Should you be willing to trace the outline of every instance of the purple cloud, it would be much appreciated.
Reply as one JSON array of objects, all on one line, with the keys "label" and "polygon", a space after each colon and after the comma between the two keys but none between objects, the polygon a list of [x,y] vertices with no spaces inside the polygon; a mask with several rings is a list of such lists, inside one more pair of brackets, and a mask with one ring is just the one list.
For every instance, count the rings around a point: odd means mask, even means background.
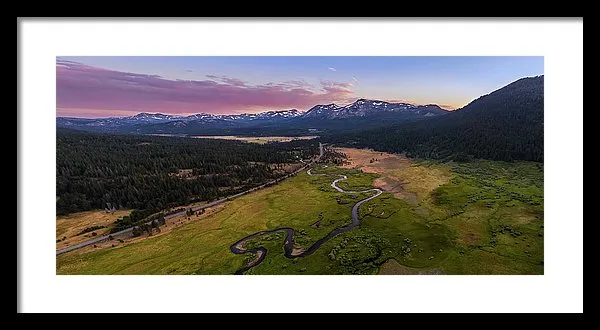
[{"label": "purple cloud", "polygon": [[246,87],[246,83],[240,79],[224,76],[211,75],[207,75],[205,76],[211,79],[211,80],[224,83],[230,85],[241,87]]},{"label": "purple cloud", "polygon": [[306,109],[316,104],[324,104],[334,102],[346,102],[352,98],[351,84],[331,81],[322,81],[320,86],[312,86],[301,80],[261,85],[253,85],[233,77],[210,75],[207,80],[171,80],[158,76],[117,71],[94,67],[71,61],[57,60],[57,114],[63,116],[110,116],[114,114],[145,112],[157,112],[183,114],[203,112],[208,113],[230,113],[253,112],[266,110],[295,108]]}]

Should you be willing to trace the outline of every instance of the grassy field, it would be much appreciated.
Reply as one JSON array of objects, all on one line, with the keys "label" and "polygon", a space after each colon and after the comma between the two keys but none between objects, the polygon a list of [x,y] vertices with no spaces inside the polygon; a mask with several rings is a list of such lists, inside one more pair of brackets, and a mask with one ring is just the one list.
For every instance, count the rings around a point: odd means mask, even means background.
[{"label": "grassy field", "polygon": [[484,161],[477,161],[471,163],[454,165],[452,170],[455,175],[449,183],[441,186],[433,192],[432,208],[437,208],[438,218],[433,220],[446,224],[456,235],[455,248],[441,266],[450,273],[471,274],[485,273],[494,274],[543,274],[543,236],[544,232],[543,209],[543,165],[535,163],[511,163]]},{"label": "grassy field", "polygon": [[411,268],[400,264],[394,259],[390,259],[384,263],[380,268],[379,275],[443,275],[444,273],[439,269],[435,268],[429,269],[425,269]]},{"label": "grassy field", "polygon": [[[103,210],[90,211],[74,213],[63,216],[58,216],[56,220],[56,248],[58,249],[67,247],[93,238],[93,232],[96,235],[103,235],[109,232],[117,219],[130,214],[131,210],[116,210],[113,214],[107,213]],[[84,233],[80,233],[87,229],[90,231]],[[95,230],[91,230],[93,228],[99,228]]]},{"label": "grassy field", "polygon": [[[338,203],[338,199],[355,199],[355,196],[337,192],[329,186],[330,178],[313,176],[303,173],[276,186],[270,187],[227,203],[224,209],[211,217],[176,228],[170,234],[153,237],[128,245],[81,254],[69,253],[57,257],[57,274],[66,274],[231,274],[241,266],[246,256],[231,254],[229,246],[241,238],[257,231],[285,226],[289,226],[303,231],[298,236],[297,242],[302,245],[309,245],[333,229],[351,222],[350,213],[353,203]],[[319,226],[310,226],[320,220]]]},{"label": "grassy field", "polygon": [[193,138],[216,139],[238,140],[253,143],[264,144],[270,142],[288,142],[294,140],[304,140],[313,139],[318,136],[299,136],[295,137],[281,136],[252,137],[230,136],[193,136]]},{"label": "grassy field", "polygon": [[[361,190],[371,188],[374,182],[397,180],[398,185],[383,184],[390,190],[360,207],[361,226],[327,241],[316,253],[303,258],[287,259],[283,254],[284,234],[280,232],[255,238],[247,243],[247,248],[262,246],[269,251],[263,263],[249,270],[246,274],[543,274],[543,165],[538,163],[477,161],[469,163],[436,163],[388,157],[380,153],[372,153],[379,155],[377,161],[338,167],[330,164],[327,168],[315,167],[312,173],[345,174],[350,178],[338,185],[347,190]],[[333,177],[313,176],[302,173],[280,184],[228,202],[221,211],[203,219],[172,229],[171,233],[126,245],[84,253],[68,253],[57,257],[57,274],[232,274],[254,256],[233,254],[228,248],[236,241],[254,232],[281,227],[293,227],[296,231],[296,248],[305,249],[335,228],[351,222],[350,211],[355,202],[371,194],[341,194],[329,186]]]}]

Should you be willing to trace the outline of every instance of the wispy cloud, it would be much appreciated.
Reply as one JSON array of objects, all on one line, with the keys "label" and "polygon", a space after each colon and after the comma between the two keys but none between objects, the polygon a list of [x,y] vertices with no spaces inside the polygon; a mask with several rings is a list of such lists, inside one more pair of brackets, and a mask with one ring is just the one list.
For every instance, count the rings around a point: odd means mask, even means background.
[{"label": "wispy cloud", "polygon": [[359,82],[357,78],[354,76],[352,76],[351,79],[356,83],[358,83]]},{"label": "wispy cloud", "polygon": [[207,76],[207,80],[171,80],[159,76],[110,70],[58,59],[56,64],[57,76],[57,114],[63,116],[76,116],[87,113],[91,116],[110,116],[116,113],[159,112],[181,114],[204,112],[209,113],[237,113],[289,108],[308,109],[314,105],[335,102],[344,102],[354,96],[350,84],[331,81],[322,81],[318,86],[311,85],[302,80],[256,85],[232,77],[213,75]]},{"label": "wispy cloud", "polygon": [[326,80],[322,80],[321,83],[322,86],[325,91],[332,92],[338,94],[344,94],[348,93],[349,95],[353,91],[349,88],[352,86],[350,83],[342,82],[338,82]]},{"label": "wispy cloud", "polygon": [[328,70],[335,72],[337,71],[336,68],[332,67],[328,67]]},{"label": "wispy cloud", "polygon": [[422,105],[422,104],[412,101],[405,99],[388,99],[385,101],[392,103],[404,103],[416,105]]},{"label": "wispy cloud", "polygon": [[241,87],[246,87],[246,83],[243,81],[239,79],[226,76],[208,75],[205,76],[213,81],[222,82],[229,85]]}]

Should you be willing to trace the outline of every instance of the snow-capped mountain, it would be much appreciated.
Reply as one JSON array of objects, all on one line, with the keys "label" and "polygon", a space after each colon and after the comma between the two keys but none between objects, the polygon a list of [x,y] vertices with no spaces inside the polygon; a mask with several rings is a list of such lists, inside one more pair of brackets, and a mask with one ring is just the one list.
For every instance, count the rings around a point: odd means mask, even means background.
[{"label": "snow-capped mountain", "polygon": [[[259,120],[289,119],[301,116],[303,113],[295,109],[290,110],[270,111],[258,113],[248,113],[232,115],[211,115],[215,118],[225,120],[242,120],[246,121]],[[196,115],[185,117],[187,119]]]},{"label": "snow-capped mountain", "polygon": [[264,112],[257,114],[256,119],[286,119],[295,118],[303,115],[303,112],[301,112],[296,109],[292,109],[290,110],[274,111],[270,111]]},{"label": "snow-capped mountain", "polygon": [[405,103],[392,103],[383,101],[362,99],[358,99],[356,102],[343,106],[339,106],[335,104],[320,105],[316,105],[305,113],[304,117],[309,118],[336,119],[358,117],[362,117],[386,113],[397,112],[411,113],[417,115],[428,116],[432,116],[448,112],[435,105],[417,105]]},{"label": "snow-capped mountain", "polygon": [[[250,113],[226,115],[221,115],[201,113],[185,116],[170,115],[158,113],[147,113],[143,112],[132,116],[90,119],[63,117],[57,117],[57,125],[66,127],[73,126],[81,126],[114,128],[127,125],[187,122],[213,123],[222,121],[226,122],[266,120],[275,120],[296,118],[304,113],[292,108],[291,110],[270,111],[259,113]],[[183,124],[178,124],[174,126],[186,126]]]},{"label": "snow-capped mountain", "polygon": [[136,115],[127,117],[120,117],[120,119],[128,121],[149,122],[165,122],[173,120],[177,116],[174,116],[158,113],[153,114],[149,113],[145,113],[143,112]]},{"label": "snow-capped mountain", "polygon": [[[335,104],[317,105],[305,112],[296,109],[269,111],[257,113],[229,114],[225,115],[201,113],[184,116],[155,113],[141,113],[131,116],[90,119],[80,118],[57,117],[57,127],[62,127],[85,130],[146,134],[201,134],[235,133],[242,130],[248,134],[256,134],[264,131],[268,128],[274,131],[293,131],[296,135],[309,129],[326,129],[331,128],[342,129],[349,125],[363,127],[376,123],[402,122],[427,117],[441,115],[448,112],[435,105],[417,105],[405,103],[394,103],[376,100],[360,99],[355,102],[347,105],[341,106]],[[355,119],[351,124],[346,120],[341,122],[336,119]]]},{"label": "snow-capped mountain", "polygon": [[231,121],[242,120],[246,121],[257,120],[286,119],[301,116],[303,113],[295,109],[290,110],[270,111],[258,113],[249,113],[225,115],[220,115],[201,113],[185,116],[175,116],[157,113],[156,114],[142,113],[128,117],[121,117],[122,120],[144,122],[153,122],[157,123],[161,122],[178,121],[202,121],[211,122],[219,120]]}]

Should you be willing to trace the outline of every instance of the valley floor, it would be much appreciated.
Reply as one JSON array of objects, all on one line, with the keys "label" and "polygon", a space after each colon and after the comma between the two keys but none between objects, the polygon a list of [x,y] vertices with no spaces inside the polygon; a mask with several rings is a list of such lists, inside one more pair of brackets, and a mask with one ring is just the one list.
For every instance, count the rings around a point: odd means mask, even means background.
[{"label": "valley floor", "polygon": [[274,136],[254,137],[232,136],[192,136],[193,138],[210,139],[219,139],[234,140],[243,141],[251,143],[255,143],[264,144],[270,142],[287,142],[295,140],[308,140],[313,139],[319,136]]},{"label": "valley floor", "polygon": [[[337,236],[321,246],[314,254],[301,258],[289,259],[284,256],[283,243],[285,236],[283,232],[257,237],[246,244],[247,249],[262,246],[268,251],[264,260],[245,274],[543,274],[543,165],[538,163],[477,161],[468,163],[443,163],[409,160],[402,156],[358,149],[339,149],[349,156],[350,163],[340,167],[332,165],[313,167],[312,173],[348,175],[348,180],[338,183],[345,190],[364,190],[377,186],[386,192],[359,208],[360,226]],[[71,252],[57,256],[56,274],[232,274],[256,257],[250,254],[240,255],[230,252],[230,245],[251,234],[280,227],[290,227],[296,231],[296,248],[301,249],[308,247],[334,229],[351,223],[351,206],[370,194],[347,194],[336,191],[331,185],[331,176],[311,176],[303,172],[277,185],[255,192],[226,203],[217,211],[185,224],[172,225],[168,233],[131,242]]]}]

